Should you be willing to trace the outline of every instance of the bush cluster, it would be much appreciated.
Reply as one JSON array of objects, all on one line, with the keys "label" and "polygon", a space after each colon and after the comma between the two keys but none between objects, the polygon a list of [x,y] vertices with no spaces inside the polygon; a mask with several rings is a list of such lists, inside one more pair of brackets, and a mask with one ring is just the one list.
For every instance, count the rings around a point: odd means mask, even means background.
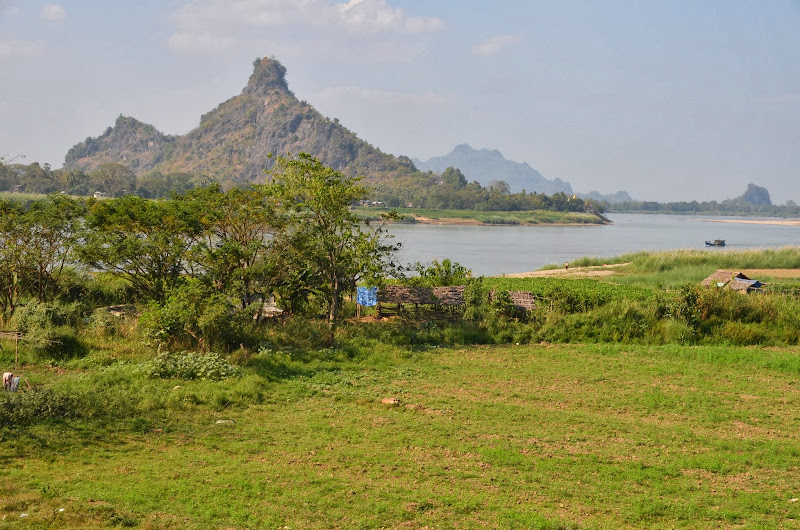
[{"label": "bush cluster", "polygon": [[33,391],[12,393],[0,392],[0,424],[4,426],[18,426],[49,419],[69,418],[75,416],[77,408],[75,401],[69,395],[58,393],[48,389],[34,389]]},{"label": "bush cluster", "polygon": [[168,352],[159,354],[155,359],[144,364],[141,371],[148,377],[167,379],[174,378],[188,380],[195,379],[217,381],[237,375],[240,371],[216,353],[202,352],[180,351],[182,352]]}]

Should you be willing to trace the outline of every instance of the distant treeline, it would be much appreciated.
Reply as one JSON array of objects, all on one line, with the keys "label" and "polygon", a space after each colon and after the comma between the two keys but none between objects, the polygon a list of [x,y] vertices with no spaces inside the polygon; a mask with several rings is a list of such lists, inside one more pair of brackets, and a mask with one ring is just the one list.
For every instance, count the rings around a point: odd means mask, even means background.
[{"label": "distant treeline", "polygon": [[800,207],[793,201],[788,201],[783,205],[754,205],[735,200],[733,201],[701,201],[660,203],[648,201],[644,201],[615,204],[605,204],[607,212],[618,213],[653,213],[676,214],[721,215],[746,215],[776,217],[800,217]]},{"label": "distant treeline", "polygon": [[[468,183],[459,169],[448,168],[441,176],[430,172],[428,182],[420,185],[394,187],[386,185],[379,186],[370,193],[373,200],[391,208],[404,207],[410,205],[417,208],[486,211],[520,211],[543,210],[563,212],[588,212],[601,215],[606,209],[605,205],[591,199],[583,199],[561,193],[550,196],[541,193],[531,192],[510,193],[509,186],[505,181],[494,181],[485,188],[476,181]],[[138,176],[125,165],[117,163],[107,163],[88,173],[80,170],[52,170],[48,164],[20,164],[4,163],[0,159],[0,191],[39,194],[63,193],[76,196],[90,196],[99,192],[108,197],[134,195],[144,198],[164,198],[210,184],[212,180],[206,176],[184,173],[173,173],[163,174],[157,171]]]},{"label": "distant treeline", "polygon": [[521,211],[544,210],[567,212],[588,212],[600,215],[606,210],[605,205],[591,199],[583,199],[560,192],[551,196],[535,192],[511,193],[507,182],[500,180],[494,180],[486,188],[476,181],[468,182],[460,170],[449,167],[440,176],[429,171],[429,180],[426,185],[420,186],[395,187],[387,185],[379,185],[373,192],[374,199],[392,208],[412,206],[416,208],[488,211]]},{"label": "distant treeline", "polygon": [[175,173],[163,174],[156,171],[139,177],[125,165],[116,163],[103,164],[97,169],[88,173],[80,170],[54,170],[47,164],[41,165],[37,162],[22,164],[4,163],[0,158],[0,192],[20,192],[38,194],[47,194],[63,192],[68,195],[87,196],[100,192],[107,196],[136,195],[145,198],[159,198],[166,197],[173,193],[182,193],[209,182],[207,178],[187,173]]}]

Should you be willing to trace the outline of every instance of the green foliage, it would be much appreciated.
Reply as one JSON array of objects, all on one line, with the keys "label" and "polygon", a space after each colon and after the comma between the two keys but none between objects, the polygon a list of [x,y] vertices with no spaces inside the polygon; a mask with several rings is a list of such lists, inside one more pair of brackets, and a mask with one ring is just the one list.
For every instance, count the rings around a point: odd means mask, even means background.
[{"label": "green foliage", "polygon": [[60,293],[60,280],[67,264],[73,261],[78,239],[77,231],[83,206],[67,196],[49,196],[24,206],[17,203],[0,201],[0,312],[11,315],[24,296],[31,296],[40,301],[53,301]]},{"label": "green foliage", "polygon": [[14,329],[24,334],[23,345],[31,351],[37,359],[66,359],[84,353],[84,347],[78,336],[78,323],[82,320],[83,308],[79,303],[69,304],[31,301],[27,304],[19,307],[15,313],[10,323]]},{"label": "green foliage", "polygon": [[[534,210],[502,210],[486,207],[482,209],[470,210],[397,207],[396,211],[401,215],[400,222],[415,223],[417,217],[432,219],[451,219],[468,220],[491,225],[551,224],[600,224],[606,221],[603,217],[587,212],[568,212],[538,209]],[[376,218],[382,209],[373,207],[361,207],[356,210],[363,220]],[[387,202],[390,206],[392,202]]]},{"label": "green foliage", "polygon": [[111,273],[127,280],[141,298],[161,300],[168,289],[177,285],[183,281],[184,268],[191,248],[202,229],[195,211],[199,205],[177,200],[149,201],[132,195],[116,199],[95,202],[90,207],[86,220],[87,229],[84,242],[78,250],[82,260],[91,267]]},{"label": "green foliage", "polygon": [[441,286],[464,285],[472,276],[472,271],[458,263],[446,258],[440,262],[435,259],[428,264],[417,262],[407,268],[415,274],[403,280],[403,284],[414,286]]},{"label": "green foliage", "polygon": [[559,216],[550,217],[546,214],[561,213],[576,214],[577,222],[602,222],[605,206],[593,200],[567,196],[563,191],[550,195],[534,192],[510,193],[509,185],[503,181],[493,181],[485,188],[475,181],[467,184],[465,177],[457,169],[447,168],[440,177],[432,176],[427,179],[420,179],[412,190],[401,186],[378,186],[372,194],[372,198],[393,206],[397,206],[412,202],[416,209],[434,210],[455,210],[460,212],[452,217],[457,217],[474,212],[518,212],[522,215],[516,217],[491,215],[482,216],[483,222],[490,223],[494,219],[495,223],[523,222],[524,217],[531,217],[530,213],[536,211],[533,222],[559,222],[552,219],[564,219]]},{"label": "green foliage", "polygon": [[76,402],[69,395],[56,392],[50,389],[35,388],[31,390],[27,389],[14,393],[0,392],[0,425],[7,427],[16,427],[46,420],[65,419],[76,416]]},{"label": "green foliage", "polygon": [[464,303],[464,319],[471,321],[480,321],[484,317],[488,300],[488,293],[484,281],[484,277],[480,277],[471,279],[466,283],[463,295]]},{"label": "green foliage", "polygon": [[[294,287],[318,293],[327,305],[327,317],[332,327],[338,322],[344,293],[352,291],[358,281],[364,279],[377,281],[396,268],[392,255],[397,247],[388,243],[384,228],[364,225],[350,209],[351,205],[365,196],[366,190],[358,181],[323,165],[320,161],[305,153],[300,153],[296,159],[278,157],[275,169],[270,172],[272,179],[265,187],[270,195],[285,203],[292,216],[291,228],[276,243],[280,248],[280,264],[276,266],[277,270],[297,270],[306,271],[313,283]],[[289,277],[296,281],[299,277],[294,273]]]},{"label": "green foliage", "polygon": [[216,381],[235,376],[239,373],[237,369],[217,354],[209,352],[201,352],[181,351],[179,352],[168,352],[162,353],[142,367],[142,372],[149,377],[168,379],[176,378],[187,380],[195,379]]},{"label": "green foliage", "polygon": [[236,308],[230,298],[221,293],[215,292],[199,282],[194,281],[182,286],[171,289],[163,302],[151,301],[140,317],[140,326],[145,336],[159,344],[171,348],[177,348],[189,346],[207,350],[211,348],[227,349],[244,341],[246,327],[254,312]]},{"label": "green foliage", "polygon": [[136,185],[136,175],[126,166],[119,163],[106,163],[99,166],[99,168],[90,174],[90,182],[96,189],[105,193],[109,196],[114,197],[134,193]]},{"label": "green foliage", "polygon": [[233,189],[224,193],[217,184],[204,188],[200,188],[187,195],[185,200],[189,203],[200,205],[200,214],[204,237],[192,249],[191,260],[202,272],[201,279],[218,292],[237,297],[242,308],[254,302],[257,297],[266,298],[278,282],[269,279],[276,276],[273,264],[276,260],[270,255],[276,247],[274,240],[287,224],[286,215],[270,195],[268,186],[255,189]]}]

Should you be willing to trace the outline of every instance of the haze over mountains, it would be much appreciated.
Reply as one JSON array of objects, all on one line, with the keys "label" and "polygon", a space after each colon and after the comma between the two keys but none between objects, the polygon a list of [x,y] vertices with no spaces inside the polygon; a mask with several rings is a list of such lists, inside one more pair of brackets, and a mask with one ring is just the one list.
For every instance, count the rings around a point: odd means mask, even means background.
[{"label": "haze over mountains", "polygon": [[[468,180],[487,186],[493,181],[506,181],[512,192],[527,191],[551,195],[558,192],[575,193],[569,183],[558,179],[548,180],[528,164],[506,160],[498,150],[474,149],[465,144],[459,145],[449,155],[433,158],[424,162],[381,152],[333,119],[324,116],[307,103],[296,98],[287,85],[285,67],[274,58],[264,57],[253,62],[253,71],[243,91],[202,116],[199,126],[184,135],[165,135],[152,126],[134,118],[120,115],[113,126],[96,138],[88,138],[72,147],[66,155],[64,168],[91,171],[108,162],[122,163],[139,175],[150,173],[189,173],[207,176],[217,181],[234,185],[263,180],[264,172],[275,164],[270,154],[282,155],[309,152],[323,163],[349,176],[365,176],[367,184],[397,186],[431,185],[431,176],[425,172],[441,173],[448,167],[459,168]],[[610,196],[593,192],[579,196],[624,203],[632,199],[624,191]]]},{"label": "haze over mountains", "polygon": [[[568,194],[576,193],[569,183],[557,178],[550,180],[546,178],[528,164],[507,160],[499,150],[475,149],[466,144],[459,144],[447,155],[430,158],[426,161],[412,159],[417,169],[440,173],[450,166],[460,169],[468,179],[478,181],[482,186],[487,186],[494,180],[502,180],[508,183],[512,193],[524,191],[534,191],[550,195],[561,192]],[[633,201],[625,191],[607,195],[594,191],[587,194],[578,192],[577,196],[616,203]]]}]

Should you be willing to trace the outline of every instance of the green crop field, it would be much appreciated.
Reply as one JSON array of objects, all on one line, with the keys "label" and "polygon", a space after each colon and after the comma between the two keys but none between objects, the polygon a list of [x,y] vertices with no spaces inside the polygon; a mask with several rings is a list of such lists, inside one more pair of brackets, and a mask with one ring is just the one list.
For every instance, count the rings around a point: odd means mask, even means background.
[{"label": "green crop field", "polygon": [[800,359],[797,348],[656,347],[548,345],[496,346],[412,350],[365,344],[346,355],[322,351],[298,360],[293,352],[266,350],[249,358],[244,375],[221,382],[140,379],[132,365],[116,365],[103,369],[42,370],[32,376],[78,394],[91,390],[113,402],[108,416],[52,421],[0,431],[0,526],[71,528],[113,526],[152,528],[290,528],[469,527],[604,528],[793,527],[800,516],[798,458],[800,454]]}]

